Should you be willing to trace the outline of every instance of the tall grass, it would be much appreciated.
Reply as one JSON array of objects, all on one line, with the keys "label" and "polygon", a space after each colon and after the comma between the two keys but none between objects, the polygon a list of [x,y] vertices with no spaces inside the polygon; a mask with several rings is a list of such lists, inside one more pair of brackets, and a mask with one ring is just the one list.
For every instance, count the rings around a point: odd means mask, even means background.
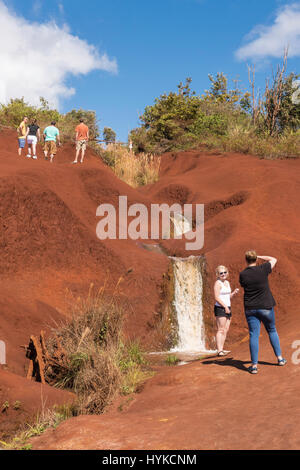
[{"label": "tall grass", "polygon": [[160,167],[161,157],[152,155],[153,154],[141,153],[136,155],[123,146],[116,144],[109,144],[103,156],[104,161],[111,167],[117,176],[131,186],[134,187],[142,186],[147,184],[154,183],[158,180]]},{"label": "tall grass", "polygon": [[206,137],[202,142],[206,144],[209,149],[216,149],[227,152],[236,152],[255,155],[265,159],[300,158],[300,132],[296,133],[291,132],[277,136],[259,135],[249,128],[245,128],[241,126],[235,126],[229,130],[228,135],[219,137],[213,136]]},{"label": "tall grass", "polygon": [[54,406],[53,409],[47,409],[43,407],[42,411],[36,416],[35,420],[22,426],[15,436],[6,441],[0,441],[0,450],[31,450],[32,445],[28,443],[29,439],[40,435],[48,429],[50,428],[54,429],[62,422],[74,416],[74,411],[72,405],[63,405],[61,406]]},{"label": "tall grass", "polygon": [[77,414],[97,414],[102,413],[107,405],[120,393],[127,394],[135,391],[136,387],[149,376],[141,349],[138,343],[129,342],[124,339],[122,331],[123,323],[123,309],[116,294],[108,295],[104,287],[95,293],[91,287],[88,297],[84,299],[78,299],[73,309],[71,321],[54,330],[52,335],[47,342],[47,348],[51,357],[55,359],[55,363],[49,363],[45,373],[46,380],[50,383],[75,392],[78,398],[75,409]]}]

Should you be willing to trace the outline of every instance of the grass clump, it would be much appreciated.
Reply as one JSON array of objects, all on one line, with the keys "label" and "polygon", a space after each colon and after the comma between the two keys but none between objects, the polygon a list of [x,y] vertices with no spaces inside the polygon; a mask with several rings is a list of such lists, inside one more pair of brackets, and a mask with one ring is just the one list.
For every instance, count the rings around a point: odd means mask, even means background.
[{"label": "grass clump", "polygon": [[121,350],[119,365],[121,372],[122,376],[121,387],[121,392],[123,395],[127,395],[139,390],[142,383],[153,374],[148,370],[146,361],[142,350],[139,341],[129,341],[126,345],[122,345]]},{"label": "grass clump", "polygon": [[107,405],[115,398],[118,393],[133,393],[137,387],[148,375],[144,370],[146,366],[139,343],[129,342],[124,341],[122,332],[123,322],[123,309],[115,295],[106,295],[103,288],[94,296],[91,290],[86,300],[78,300],[74,308],[71,321],[56,329],[48,340],[47,347],[49,353],[56,361],[47,367],[45,375],[47,381],[58,386],[72,391],[77,395],[76,414],[101,414]]},{"label": "grass clump", "polygon": [[59,424],[65,420],[74,416],[74,410],[72,405],[63,405],[61,406],[55,406],[51,409],[44,410],[38,414],[34,422],[30,424],[26,424],[12,439],[7,442],[5,441],[0,441],[0,450],[31,450],[32,445],[28,443],[29,439],[40,435],[48,429],[51,428],[55,429]]},{"label": "grass clump", "polygon": [[168,355],[165,361],[166,364],[170,366],[178,365],[176,364],[179,362],[179,358],[175,355]]},{"label": "grass clump", "polygon": [[109,165],[113,170],[118,178],[124,181],[132,187],[137,187],[156,182],[159,177],[160,162],[161,158],[148,153],[140,153],[137,155],[127,149],[127,148],[117,144],[108,144],[106,151],[102,152],[102,157],[105,163]]}]

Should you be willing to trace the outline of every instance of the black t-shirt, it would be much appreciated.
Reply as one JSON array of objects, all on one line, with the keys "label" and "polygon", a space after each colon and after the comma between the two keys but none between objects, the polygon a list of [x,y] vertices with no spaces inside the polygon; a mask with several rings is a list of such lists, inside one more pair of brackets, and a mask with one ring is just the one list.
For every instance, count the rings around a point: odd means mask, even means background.
[{"label": "black t-shirt", "polygon": [[39,126],[35,124],[31,124],[33,125],[29,125],[29,131],[28,135],[35,136],[36,136],[37,132],[39,128]]},{"label": "black t-shirt", "polygon": [[276,305],[276,303],[270,290],[268,280],[268,276],[272,271],[270,262],[267,262],[260,265],[248,267],[240,273],[239,280],[241,285],[244,289],[244,305],[245,309],[270,309]]}]

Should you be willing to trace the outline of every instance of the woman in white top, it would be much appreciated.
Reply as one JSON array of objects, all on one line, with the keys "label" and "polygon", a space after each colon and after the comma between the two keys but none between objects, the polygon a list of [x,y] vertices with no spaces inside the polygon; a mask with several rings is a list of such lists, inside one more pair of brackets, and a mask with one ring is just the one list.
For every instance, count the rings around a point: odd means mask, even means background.
[{"label": "woman in white top", "polygon": [[228,269],[224,266],[221,265],[216,268],[216,275],[217,279],[214,286],[214,292],[215,300],[214,313],[216,318],[217,328],[216,339],[218,355],[223,356],[230,352],[223,349],[227,334],[230,326],[232,313],[231,312],[231,298],[239,292],[239,289],[235,289],[232,293],[229,281],[227,280],[228,276]]}]

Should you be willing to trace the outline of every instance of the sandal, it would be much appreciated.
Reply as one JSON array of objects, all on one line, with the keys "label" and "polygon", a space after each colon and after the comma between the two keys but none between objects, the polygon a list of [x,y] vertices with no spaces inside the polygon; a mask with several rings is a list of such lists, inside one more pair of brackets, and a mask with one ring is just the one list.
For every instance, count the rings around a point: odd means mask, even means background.
[{"label": "sandal", "polygon": [[248,371],[252,374],[257,374],[258,372],[257,366],[250,366],[248,369]]},{"label": "sandal", "polygon": [[223,356],[227,355],[227,351],[226,353],[223,349],[222,351],[218,352],[218,356]]}]

